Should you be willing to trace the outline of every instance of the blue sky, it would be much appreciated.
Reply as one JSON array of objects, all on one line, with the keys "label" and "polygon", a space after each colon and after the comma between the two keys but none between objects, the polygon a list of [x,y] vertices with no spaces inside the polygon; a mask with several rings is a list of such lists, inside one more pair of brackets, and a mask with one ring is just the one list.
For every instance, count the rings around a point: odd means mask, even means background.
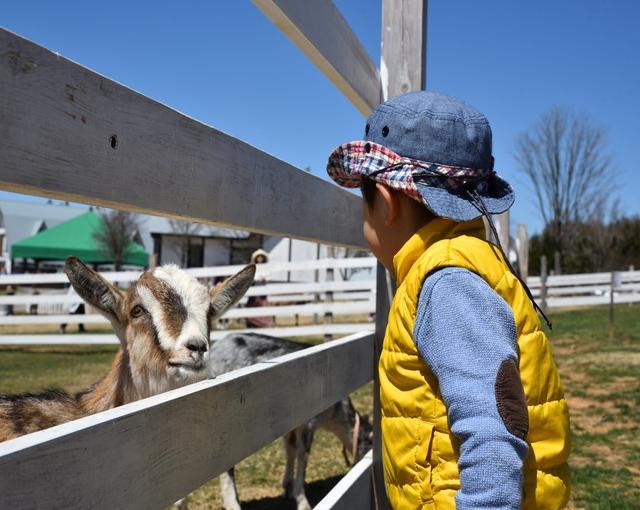
[{"label": "blue sky", "polygon": [[[365,121],[358,112],[274,25],[249,0],[221,1],[202,0],[183,2],[113,0],[107,3],[69,1],[57,2],[21,0],[4,7],[0,16],[0,25],[30,39],[149,96],[300,167],[308,167],[322,177],[328,153],[339,143],[361,137]],[[514,185],[518,196],[511,220],[528,224],[532,232],[540,229],[541,223],[525,179],[516,170],[513,154],[514,139],[545,111],[556,105],[586,113],[607,127],[609,148],[620,174],[618,192],[622,212],[640,215],[639,127],[640,103],[640,32],[636,26],[640,15],[640,3],[632,0],[539,1],[533,2],[458,0],[431,0],[429,4],[427,87],[462,97],[485,113],[492,123],[497,170]],[[335,2],[375,62],[380,62],[380,3],[375,0],[339,0]]]}]

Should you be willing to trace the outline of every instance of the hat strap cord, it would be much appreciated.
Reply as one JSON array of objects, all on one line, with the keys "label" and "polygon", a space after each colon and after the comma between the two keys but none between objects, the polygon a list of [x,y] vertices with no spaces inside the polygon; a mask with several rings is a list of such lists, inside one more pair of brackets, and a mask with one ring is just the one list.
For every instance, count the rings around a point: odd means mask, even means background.
[{"label": "hat strap cord", "polygon": [[552,323],[535,300],[527,284],[513,268],[508,258],[503,249],[496,229],[490,214],[487,210],[482,199],[475,189],[473,190],[467,189],[467,193],[471,199],[472,204],[486,219],[492,232],[498,248],[504,259],[507,266],[513,275],[516,277],[523,287],[528,297],[535,309],[544,319],[550,330],[552,330]]}]

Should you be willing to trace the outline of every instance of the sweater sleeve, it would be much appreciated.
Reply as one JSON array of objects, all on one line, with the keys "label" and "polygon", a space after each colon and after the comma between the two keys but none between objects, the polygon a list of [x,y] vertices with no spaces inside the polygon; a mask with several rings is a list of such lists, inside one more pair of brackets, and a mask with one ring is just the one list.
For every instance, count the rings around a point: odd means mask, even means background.
[{"label": "sweater sleeve", "polygon": [[[461,486],[456,496],[456,505],[459,510],[486,508],[506,510],[520,508],[522,495],[522,467],[528,452],[528,444],[522,439],[526,433],[526,415],[520,410],[519,418],[525,420],[524,434],[514,430],[513,423],[501,410],[497,397],[500,379],[506,365],[516,367],[518,356],[515,322],[510,306],[478,275],[462,268],[444,268],[429,276],[425,281],[420,295],[414,331],[414,338],[421,356],[437,377],[443,399],[447,407],[451,430],[460,440],[459,467]],[[517,371],[514,367],[510,372],[510,388],[524,395]]]}]

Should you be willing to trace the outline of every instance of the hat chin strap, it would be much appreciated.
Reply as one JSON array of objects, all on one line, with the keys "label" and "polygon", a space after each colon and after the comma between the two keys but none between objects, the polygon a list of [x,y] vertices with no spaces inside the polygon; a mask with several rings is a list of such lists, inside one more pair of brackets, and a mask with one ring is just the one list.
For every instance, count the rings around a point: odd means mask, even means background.
[{"label": "hat chin strap", "polygon": [[467,189],[466,191],[471,200],[472,205],[486,218],[498,247],[509,269],[522,285],[527,295],[534,307],[544,319],[550,330],[552,329],[552,324],[544,312],[539,306],[535,300],[527,284],[513,268],[508,258],[503,249],[496,229],[490,214],[487,210],[482,198],[475,189]]}]

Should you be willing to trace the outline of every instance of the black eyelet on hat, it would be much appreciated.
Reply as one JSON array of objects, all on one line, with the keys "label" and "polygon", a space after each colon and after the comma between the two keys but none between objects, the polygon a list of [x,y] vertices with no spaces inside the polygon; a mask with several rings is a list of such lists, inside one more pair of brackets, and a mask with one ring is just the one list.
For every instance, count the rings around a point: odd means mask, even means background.
[{"label": "black eyelet on hat", "polygon": [[383,137],[387,137],[388,133],[389,135],[389,130],[388,126],[384,126],[382,129],[382,133]]},{"label": "black eyelet on hat", "polygon": [[368,122],[365,127],[365,136],[367,136],[369,134],[370,126]]},{"label": "black eyelet on hat", "polygon": [[371,147],[370,143],[366,143],[364,147],[364,149],[366,153],[370,153],[371,149]]}]

